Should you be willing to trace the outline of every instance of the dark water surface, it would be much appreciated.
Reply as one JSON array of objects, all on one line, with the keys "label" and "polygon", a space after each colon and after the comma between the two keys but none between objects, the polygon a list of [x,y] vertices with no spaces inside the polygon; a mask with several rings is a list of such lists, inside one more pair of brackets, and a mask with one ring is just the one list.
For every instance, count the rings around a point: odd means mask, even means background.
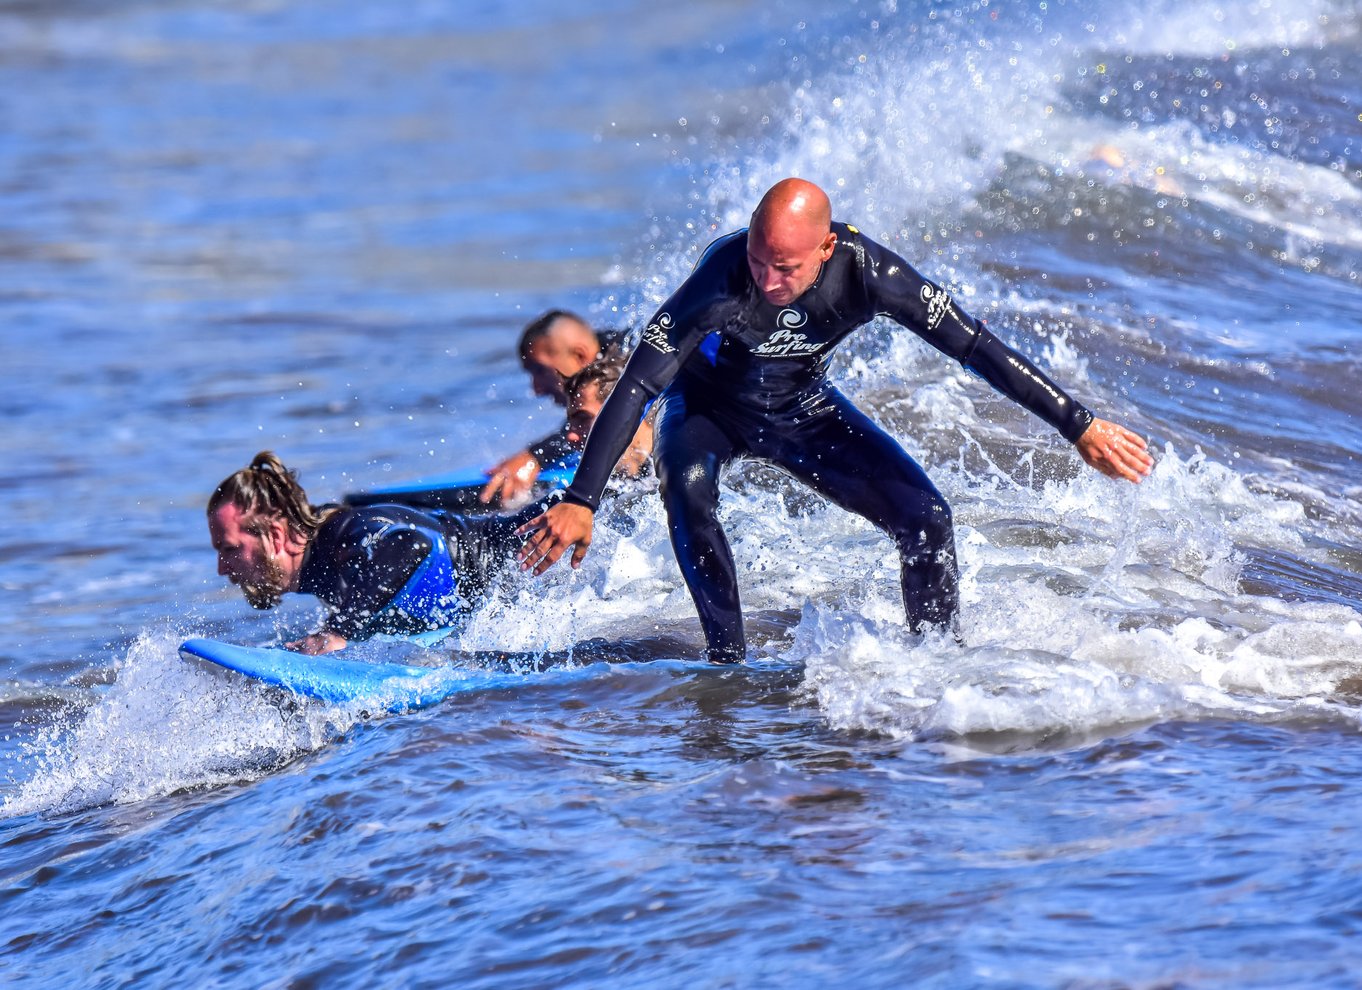
[{"label": "dark water surface", "polygon": [[[1362,18],[1348,2],[964,3],[422,4],[0,3],[0,584],[6,606],[0,634],[0,975],[33,987],[181,986],[1200,987],[1357,987],[1362,923],[1362,507]],[[175,647],[192,634],[256,643],[312,628],[314,602],[255,614],[215,572],[201,507],[212,486],[264,447],[278,451],[319,502],[358,488],[492,460],[554,423],[519,371],[512,344],[524,321],[553,305],[636,330],[714,236],[742,224],[763,189],[790,173],[827,186],[839,215],[896,248],[1096,409],[1150,436],[1159,466],[1139,489],[1096,478],[1058,439],[896,327],[872,327],[842,349],[837,378],[923,462],[956,509],[966,646],[906,634],[890,544],[866,525],[750,465],[732,471],[723,508],[741,571],[755,658],[745,670],[694,670],[700,635],[650,492],[608,507],[584,568],[509,583],[453,643],[467,663],[481,651],[564,652],[592,637],[618,643],[633,663],[575,662],[389,719],[290,699],[180,660]],[[360,654],[438,663],[448,654],[369,643]]]}]

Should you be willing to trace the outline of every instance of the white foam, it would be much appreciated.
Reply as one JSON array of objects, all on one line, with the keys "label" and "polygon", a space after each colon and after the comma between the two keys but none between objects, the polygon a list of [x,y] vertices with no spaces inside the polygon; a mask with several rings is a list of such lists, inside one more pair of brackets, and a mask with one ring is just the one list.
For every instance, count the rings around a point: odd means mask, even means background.
[{"label": "white foam", "polygon": [[[1305,698],[1327,698],[1362,672],[1360,613],[1344,606],[1288,603],[1243,594],[1238,590],[1235,540],[1263,540],[1304,550],[1295,527],[1302,521],[1299,505],[1252,493],[1234,473],[1199,454],[1185,460],[1165,449],[1154,476],[1140,489],[1120,489],[1090,473],[1030,490],[1018,486],[1006,491],[956,478],[962,489],[954,498],[959,535],[967,646],[961,649],[942,636],[918,642],[892,614],[869,617],[819,604],[806,607],[787,658],[806,663],[806,688],[834,726],[913,736],[1014,732],[1035,735],[1106,730],[1126,724],[1218,713],[1239,715],[1289,712]],[[979,528],[1001,519],[1050,531],[1062,526],[1065,542],[1015,545],[991,542]]]},{"label": "white foam", "polygon": [[185,636],[174,630],[142,633],[114,668],[114,680],[91,707],[40,732],[22,751],[25,779],[0,807],[0,817],[66,812],[99,805],[130,803],[188,788],[221,784],[259,776],[322,744],[354,722],[343,709],[298,705],[285,712],[265,688],[180,659],[176,649]]},{"label": "white foam", "polygon": [[1322,44],[1347,33],[1356,20],[1356,6],[1344,0],[1244,0],[1240,2],[1185,3],[1180,0],[1158,0],[1135,7],[1096,8],[1092,14],[1093,36],[1133,52],[1213,55],[1261,47],[1296,48]]}]

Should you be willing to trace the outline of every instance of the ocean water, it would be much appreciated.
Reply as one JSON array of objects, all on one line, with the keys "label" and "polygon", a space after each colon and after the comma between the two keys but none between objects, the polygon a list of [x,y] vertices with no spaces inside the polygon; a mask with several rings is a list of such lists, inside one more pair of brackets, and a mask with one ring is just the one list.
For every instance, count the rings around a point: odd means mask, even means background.
[{"label": "ocean water", "polygon": [[[30,987],[829,987],[1350,987],[1362,985],[1362,480],[1362,12],[1342,0],[1084,2],[592,3],[26,2],[0,2],[0,722],[0,983]],[[217,481],[268,447],[297,469],[314,499],[496,459],[552,426],[554,411],[531,397],[512,350],[520,325],[552,305],[636,331],[713,237],[741,224],[769,182],[793,173],[822,183],[843,218],[894,247],[1099,412],[1148,436],[1158,465],[1139,488],[1096,477],[1056,436],[895,326],[869,326],[838,353],[837,380],[924,464],[956,509],[966,644],[906,634],[889,541],[762,466],[739,465],[727,476],[723,509],[740,568],[754,658],[744,669],[695,670],[700,634],[652,491],[633,492],[606,507],[588,563],[534,580],[514,574],[446,650],[367,644],[358,653],[437,665],[491,650],[568,655],[566,664],[417,713],[386,717],[284,697],[179,659],[177,643],[194,634],[261,643],[311,629],[314,601],[257,614],[215,572],[202,506]],[[609,664],[578,644],[599,638],[631,662]]]}]

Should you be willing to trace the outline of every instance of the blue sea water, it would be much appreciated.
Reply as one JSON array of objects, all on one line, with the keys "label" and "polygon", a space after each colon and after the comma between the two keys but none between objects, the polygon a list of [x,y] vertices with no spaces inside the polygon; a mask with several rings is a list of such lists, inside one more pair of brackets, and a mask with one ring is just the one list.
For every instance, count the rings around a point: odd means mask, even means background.
[{"label": "blue sea water", "polygon": [[[1362,13],[1342,0],[1088,2],[592,3],[345,4],[327,0],[0,3],[0,719],[0,980],[18,986],[901,987],[1357,987],[1362,927],[1362,481]],[[576,662],[393,718],[288,698],[178,658],[189,635],[258,643],[312,628],[315,602],[257,614],[216,574],[202,507],[214,484],[267,447],[297,469],[314,499],[495,459],[554,424],[519,370],[512,345],[522,323],[548,307],[574,307],[602,326],[638,329],[714,236],[741,225],[764,188],[791,173],[828,187],[839,215],[902,253],[1095,409],[1149,436],[1159,463],[1138,489],[1084,472],[1066,445],[901,329],[876,324],[842,348],[837,380],[925,465],[955,508],[965,604],[965,646],[906,634],[889,542],[761,466],[734,468],[723,494],[755,655],[747,669],[692,670],[700,635],[651,492],[608,506],[584,568],[510,580],[452,644],[459,651],[560,651],[605,638],[638,663]],[[361,654],[436,664],[449,653],[371,643]]]}]

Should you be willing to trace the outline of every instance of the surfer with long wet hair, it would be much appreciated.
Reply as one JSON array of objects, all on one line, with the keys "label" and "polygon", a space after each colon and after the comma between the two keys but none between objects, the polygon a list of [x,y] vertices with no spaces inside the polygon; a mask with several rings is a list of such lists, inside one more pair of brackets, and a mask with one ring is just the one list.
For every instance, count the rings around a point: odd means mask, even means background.
[{"label": "surfer with long wet hair", "polygon": [[272,609],[285,593],[312,594],[330,607],[322,629],[287,646],[308,654],[329,652],[379,633],[408,634],[451,625],[482,599],[495,577],[510,565],[519,542],[514,530],[556,499],[556,495],[511,515],[468,516],[396,505],[349,507],[311,505],[298,477],[271,452],[262,450],[249,465],[226,478],[213,492],[207,504],[208,524],[220,574],[239,586],[252,607]]},{"label": "surfer with long wet hair", "polygon": [[831,352],[848,334],[882,314],[901,324],[1055,428],[1097,471],[1138,483],[1153,467],[1144,439],[1116,423],[1097,418],[1020,354],[958,308],[947,292],[849,224],[832,222],[829,197],[812,182],[791,178],[777,183],[763,196],[747,227],[711,243],[688,278],[653,317],[593,430],[565,500],[523,526],[522,566],[540,574],[570,549],[572,566],[579,566],[591,543],[593,516],[611,469],[633,434],[645,403],[661,393],[655,454],[675,554],[698,610],[712,662],[736,662],[745,656],[746,646],[733,556],[717,517],[719,469],[744,454],[772,461],[836,504],[871,521],[892,537],[899,551],[901,584],[908,623],[913,629],[956,628],[959,606],[953,526],[949,506],[920,467],[893,438],[853,405],[826,378]]}]

